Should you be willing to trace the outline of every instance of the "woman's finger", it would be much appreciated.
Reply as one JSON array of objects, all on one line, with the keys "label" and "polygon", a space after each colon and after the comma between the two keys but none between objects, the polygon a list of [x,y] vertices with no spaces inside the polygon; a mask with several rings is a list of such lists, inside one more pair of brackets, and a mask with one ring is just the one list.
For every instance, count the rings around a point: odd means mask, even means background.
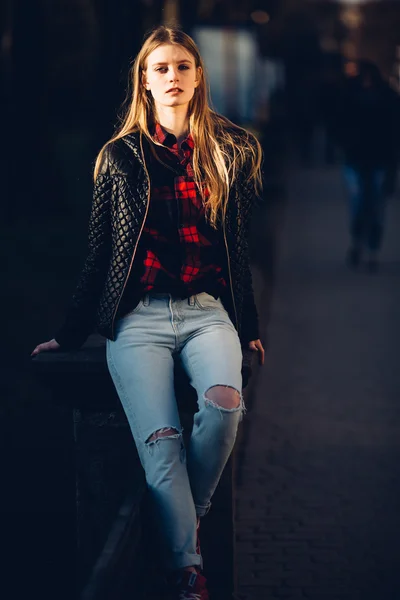
[{"label": "woman's finger", "polygon": [[46,346],[45,344],[41,344],[37,346],[36,347],[31,354],[31,356],[33,356],[39,354],[41,352],[46,350]]},{"label": "woman's finger", "polygon": [[265,355],[265,351],[261,342],[261,341],[258,340],[258,349],[260,353],[259,358],[259,364],[262,365],[264,364]]},{"label": "woman's finger", "polygon": [[53,339],[49,341],[38,345],[37,345],[33,351],[32,350],[31,356],[35,356],[41,352],[48,351],[56,350],[61,347],[60,346],[56,340],[54,339]]},{"label": "woman's finger", "polygon": [[259,354],[258,358],[259,360],[259,364],[262,365],[264,364],[265,352],[262,344],[260,340],[258,340],[260,339],[249,342],[249,349],[253,351],[257,351]]}]

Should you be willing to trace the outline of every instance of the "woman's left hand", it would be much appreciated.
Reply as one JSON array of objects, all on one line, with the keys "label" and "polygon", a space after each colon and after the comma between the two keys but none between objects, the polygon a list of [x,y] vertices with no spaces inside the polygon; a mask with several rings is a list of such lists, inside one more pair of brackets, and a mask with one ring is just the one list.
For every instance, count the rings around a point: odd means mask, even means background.
[{"label": "woman's left hand", "polygon": [[261,342],[260,339],[256,339],[258,340],[250,341],[249,344],[249,348],[250,350],[255,351],[259,353],[258,360],[259,358],[259,364],[262,365],[264,364],[265,351]]}]

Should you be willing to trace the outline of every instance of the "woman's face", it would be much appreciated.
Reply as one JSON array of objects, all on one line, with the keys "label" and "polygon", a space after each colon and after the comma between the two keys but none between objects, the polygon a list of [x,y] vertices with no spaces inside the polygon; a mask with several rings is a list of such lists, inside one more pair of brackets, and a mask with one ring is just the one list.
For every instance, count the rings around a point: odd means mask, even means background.
[{"label": "woman's face", "polygon": [[196,68],[193,55],[187,50],[181,46],[169,44],[165,44],[160,46],[150,53],[147,59],[147,67],[143,75],[143,83],[146,89],[150,91],[154,99],[156,107],[175,107],[188,105],[194,94],[196,88],[200,82],[201,72],[201,68]]}]

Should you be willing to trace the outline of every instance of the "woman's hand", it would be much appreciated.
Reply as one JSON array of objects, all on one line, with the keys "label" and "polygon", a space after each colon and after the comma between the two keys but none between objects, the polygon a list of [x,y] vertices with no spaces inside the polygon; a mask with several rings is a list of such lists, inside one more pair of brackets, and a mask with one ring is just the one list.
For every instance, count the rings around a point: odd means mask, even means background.
[{"label": "woman's hand", "polygon": [[60,344],[54,339],[50,340],[50,341],[37,345],[31,354],[31,356],[35,356],[41,352],[58,350],[60,348]]},{"label": "woman's hand", "polygon": [[258,340],[250,341],[249,344],[249,349],[253,351],[259,352],[258,361],[259,359],[259,364],[262,365],[264,364],[265,351],[261,342],[260,339],[256,339]]}]

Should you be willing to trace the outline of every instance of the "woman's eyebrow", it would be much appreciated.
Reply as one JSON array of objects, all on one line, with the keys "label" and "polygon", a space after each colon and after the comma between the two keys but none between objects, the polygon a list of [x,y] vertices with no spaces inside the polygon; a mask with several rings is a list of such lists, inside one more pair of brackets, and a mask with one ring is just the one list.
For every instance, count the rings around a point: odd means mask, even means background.
[{"label": "woman's eyebrow", "polygon": [[[188,63],[192,64],[192,61],[188,59],[183,59],[185,60],[177,61],[177,64]],[[159,62],[157,63],[153,63],[152,66],[164,66],[169,64],[166,62]]]}]

